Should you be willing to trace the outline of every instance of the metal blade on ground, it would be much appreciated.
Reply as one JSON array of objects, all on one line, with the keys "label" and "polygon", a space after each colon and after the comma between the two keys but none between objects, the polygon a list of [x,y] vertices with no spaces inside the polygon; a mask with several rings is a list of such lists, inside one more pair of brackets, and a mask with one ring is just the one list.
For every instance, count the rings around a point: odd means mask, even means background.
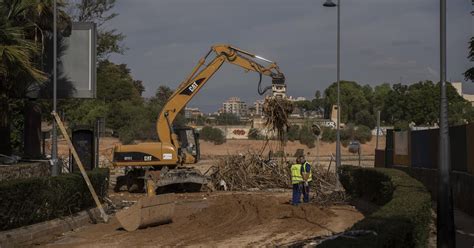
[{"label": "metal blade on ground", "polygon": [[175,203],[175,194],[171,193],[172,194],[166,194],[155,196],[149,196],[141,198],[138,202],[129,208],[121,211],[116,214],[117,219],[123,228],[128,231],[134,231],[138,229],[147,227],[170,223],[172,221],[172,217],[174,213]]}]

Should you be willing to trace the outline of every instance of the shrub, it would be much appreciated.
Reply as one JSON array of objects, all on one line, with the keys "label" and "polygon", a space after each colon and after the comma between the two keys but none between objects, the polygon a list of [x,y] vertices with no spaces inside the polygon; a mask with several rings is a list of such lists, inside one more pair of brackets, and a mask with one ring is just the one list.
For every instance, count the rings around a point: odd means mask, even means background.
[{"label": "shrub", "polygon": [[223,133],[220,129],[211,127],[210,126],[206,126],[201,130],[200,134],[200,138],[203,140],[212,142],[217,145],[219,145],[225,143],[226,140]]},{"label": "shrub", "polygon": [[297,125],[293,125],[289,127],[287,134],[287,139],[290,141],[294,141],[299,139],[300,135],[300,127]]},{"label": "shrub", "polygon": [[371,141],[372,137],[372,133],[370,128],[366,126],[357,126],[354,132],[354,139],[359,141],[361,144],[365,144],[367,142]]},{"label": "shrub", "polygon": [[300,131],[300,139],[299,137],[300,143],[305,145],[309,148],[314,148],[315,146],[315,140],[316,138],[313,133],[310,126],[308,125],[303,125]]},{"label": "shrub", "polygon": [[343,166],[339,172],[341,182],[347,191],[357,197],[362,197],[382,206],[379,209],[354,225],[350,230],[368,230],[375,231],[377,235],[368,235],[356,238],[351,238],[341,237],[321,243],[320,247],[426,247],[428,238],[431,213],[431,198],[429,193],[421,183],[399,170],[382,168],[371,169]]},{"label": "shrub", "polygon": [[358,125],[363,125],[373,129],[376,125],[376,121],[374,115],[370,114],[369,111],[365,110],[363,110],[358,112],[357,112],[355,116],[355,123]]},{"label": "shrub", "polygon": [[[43,177],[6,181],[0,183],[0,224],[0,230],[6,230],[36,223],[68,215],[94,206],[94,201],[82,176],[78,173],[73,173],[52,177]],[[107,192],[109,172],[108,169],[96,169],[87,173],[100,199],[106,196]]]},{"label": "shrub", "polygon": [[328,127],[323,127],[322,130],[321,140],[326,142],[330,142],[331,143],[336,141],[336,129],[335,129]]}]

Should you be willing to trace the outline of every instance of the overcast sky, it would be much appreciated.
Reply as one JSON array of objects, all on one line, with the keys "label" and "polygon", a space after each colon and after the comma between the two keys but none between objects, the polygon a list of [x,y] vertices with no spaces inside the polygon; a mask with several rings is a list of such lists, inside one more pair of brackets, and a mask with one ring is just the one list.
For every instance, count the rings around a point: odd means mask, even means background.
[{"label": "overcast sky", "polygon": [[[115,11],[120,15],[108,24],[126,35],[125,45],[129,48],[124,55],[115,55],[110,58],[115,62],[128,64],[135,79],[143,80],[146,88],[145,96],[152,96],[159,85],[167,85],[175,89],[214,43],[228,43],[277,62],[286,76],[289,95],[311,97],[317,89],[323,90],[336,79],[336,39],[337,9],[322,7],[324,0],[117,0]],[[395,83],[410,83],[422,80],[439,81],[439,0],[341,0],[341,79],[357,81],[362,84],[376,85],[384,82]],[[198,107],[207,112],[216,111],[227,97],[238,96],[249,104],[260,98],[257,92],[258,74],[245,72],[235,65],[225,64],[191,102],[189,106]],[[473,35],[472,9],[471,0],[450,0],[448,4],[448,81],[463,81],[462,73],[471,65],[466,57],[469,37]],[[264,83],[268,84],[270,79],[264,79]]]}]

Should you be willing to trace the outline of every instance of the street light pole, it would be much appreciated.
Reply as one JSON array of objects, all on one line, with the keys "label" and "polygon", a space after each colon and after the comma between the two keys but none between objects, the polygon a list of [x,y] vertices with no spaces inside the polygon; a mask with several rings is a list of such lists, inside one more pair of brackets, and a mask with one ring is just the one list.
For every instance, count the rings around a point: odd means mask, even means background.
[{"label": "street light pole", "polygon": [[341,123],[340,114],[341,110],[340,101],[340,8],[341,10],[340,4],[340,0],[338,0],[337,3],[337,129],[336,136],[337,134],[336,141],[336,174],[341,165],[341,156],[340,135],[340,121]]},{"label": "street light pole", "polygon": [[[58,1],[54,0],[53,27],[53,112],[57,112],[57,2]],[[52,147],[51,151],[52,167],[52,175],[55,176],[59,175],[58,159],[57,140],[57,130],[56,123],[53,118],[52,127]]]},{"label": "street light pole", "polygon": [[322,5],[325,7],[337,7],[337,118],[336,129],[337,127],[336,134],[336,173],[341,164],[341,157],[340,136],[340,110],[341,112],[340,103],[340,8],[341,10],[340,4],[340,0],[337,0],[337,4],[333,3],[332,0],[326,0],[326,2]]},{"label": "street light pole", "polygon": [[455,247],[455,237],[454,220],[452,194],[450,184],[450,169],[449,136],[448,113],[448,103],[446,95],[446,0],[440,0],[440,97],[440,111],[439,158],[438,181],[437,221],[437,247]]}]

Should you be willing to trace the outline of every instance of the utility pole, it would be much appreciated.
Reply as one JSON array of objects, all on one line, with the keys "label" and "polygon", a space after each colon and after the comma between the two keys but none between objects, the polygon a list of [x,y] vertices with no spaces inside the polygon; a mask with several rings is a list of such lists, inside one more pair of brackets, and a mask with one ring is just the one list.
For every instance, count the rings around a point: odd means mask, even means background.
[{"label": "utility pole", "polygon": [[[57,111],[57,0],[54,0],[53,27],[53,112],[56,113]],[[55,176],[59,175],[58,155],[57,140],[57,130],[56,123],[53,119],[52,128],[52,147],[51,151],[52,171],[52,175]]]},{"label": "utility pole", "polygon": [[337,177],[337,172],[341,165],[341,156],[340,135],[340,121],[341,123],[340,116],[341,107],[340,104],[340,12],[341,14],[340,0],[337,0],[337,3],[333,3],[332,0],[326,0],[326,2],[322,5],[325,7],[337,7],[337,118],[336,129],[337,127],[336,134],[336,175]]},{"label": "utility pole", "polygon": [[450,163],[448,113],[448,103],[446,95],[446,12],[446,0],[440,0],[440,97],[440,102],[439,153],[438,184],[437,218],[437,247],[444,248],[455,248],[455,237],[454,220],[452,194],[450,184]]},{"label": "utility pole", "polygon": [[377,127],[376,142],[376,150],[378,150],[379,146],[379,140],[380,124],[380,117],[381,111],[379,111],[381,110],[377,111]]}]

